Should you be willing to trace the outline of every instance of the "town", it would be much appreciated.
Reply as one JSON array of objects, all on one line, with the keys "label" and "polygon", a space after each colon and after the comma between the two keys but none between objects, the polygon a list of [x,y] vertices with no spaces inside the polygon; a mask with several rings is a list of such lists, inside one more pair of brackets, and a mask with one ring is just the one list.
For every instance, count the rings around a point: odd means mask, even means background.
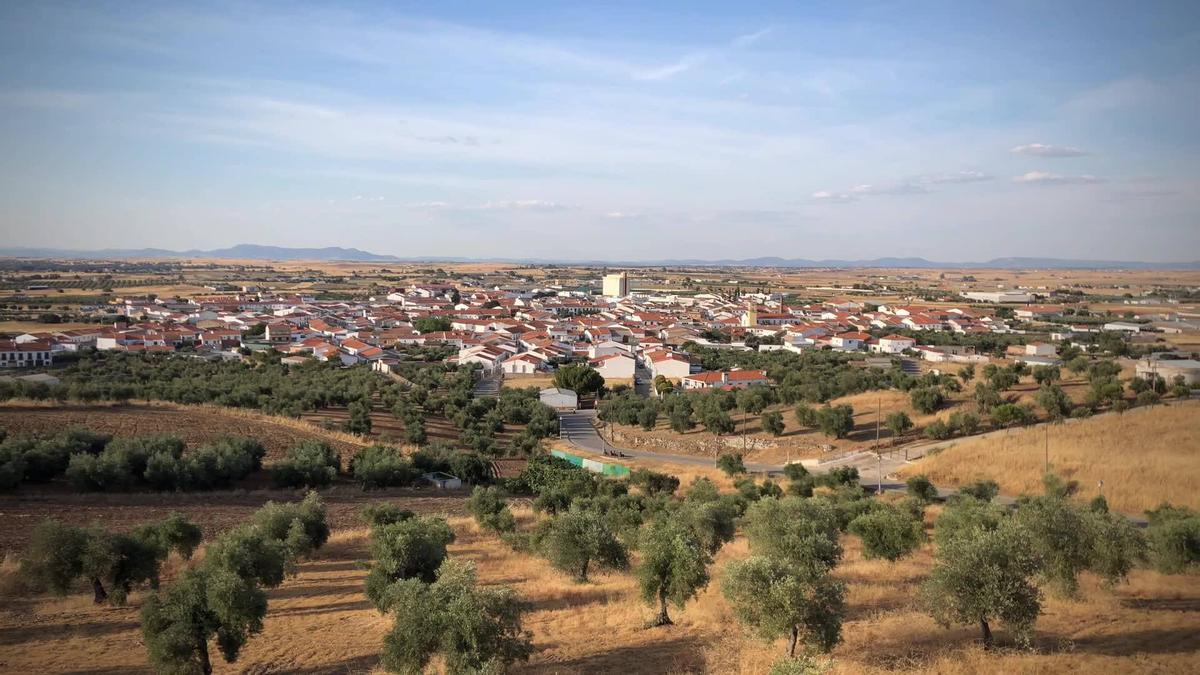
[{"label": "town", "polygon": [[1064,344],[1087,350],[1099,348],[1103,336],[1143,350],[1138,375],[1157,372],[1169,380],[1181,375],[1189,385],[1200,382],[1200,364],[1168,346],[1170,337],[1200,335],[1200,316],[1179,307],[1178,300],[1148,296],[1126,306],[1091,314],[1080,293],[1062,295],[1057,290],[992,292],[965,291],[953,302],[922,303],[890,294],[833,297],[817,302],[788,301],[782,292],[680,293],[631,289],[628,272],[615,272],[595,281],[595,292],[520,284],[485,287],[434,279],[351,300],[324,300],[313,294],[277,292],[244,285],[237,293],[208,293],[179,297],[119,296],[85,313],[87,317],[106,321],[96,327],[22,332],[0,342],[0,366],[51,366],[56,356],[90,348],[103,351],[173,353],[197,357],[239,359],[245,350],[276,349],[293,365],[308,360],[366,365],[385,373],[406,358],[409,347],[453,347],[448,363],[477,364],[487,376],[522,376],[550,373],[560,364],[585,361],[609,381],[664,380],[687,389],[737,386],[767,382],[761,371],[756,377],[705,372],[689,358],[685,344],[713,349],[803,352],[822,349],[886,358],[903,357],[929,362],[985,364],[995,359],[1037,366],[1062,366],[1059,350]]},{"label": "town", "polygon": [[1200,673],[1200,66],[1200,3],[1175,0],[940,2],[311,2],[43,0],[0,4],[0,383],[0,674],[267,675],[770,675],[1183,674]]}]

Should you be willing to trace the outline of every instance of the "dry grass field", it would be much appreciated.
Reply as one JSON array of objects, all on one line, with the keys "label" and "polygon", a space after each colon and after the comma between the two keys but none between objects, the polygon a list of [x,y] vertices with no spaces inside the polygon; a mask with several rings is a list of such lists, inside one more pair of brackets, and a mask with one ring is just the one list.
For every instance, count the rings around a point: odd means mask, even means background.
[{"label": "dry grass field", "polygon": [[0,321],[0,334],[17,335],[24,333],[49,332],[54,332],[81,329],[92,329],[97,328],[97,324],[93,323],[71,322],[47,323],[32,321]]},{"label": "dry grass field", "polygon": [[262,414],[252,411],[214,406],[188,406],[162,402],[130,404],[93,404],[85,405],[11,401],[0,404],[0,427],[11,433],[41,434],[54,432],[70,426],[79,426],[116,435],[134,435],[156,433],[174,433],[190,444],[200,444],[228,434],[246,435],[259,440],[267,449],[266,463],[281,457],[287,449],[303,440],[314,439],[325,440],[343,453],[350,453],[367,444],[365,440],[350,434],[328,431],[307,422]]},{"label": "dry grass field", "polygon": [[1137,408],[1122,414],[1107,414],[1084,420],[1073,420],[1047,427],[1014,430],[949,444],[945,450],[905,468],[904,474],[926,473],[937,484],[962,485],[983,476],[997,480],[1003,494],[1038,493],[1045,466],[1045,450],[1048,434],[1050,467],[1063,477],[1081,482],[1081,494],[1090,497],[1096,493],[1099,481],[1104,480],[1104,495],[1115,510],[1137,514],[1164,501],[1200,508],[1200,402],[1189,401],[1148,408]]},{"label": "dry grass field", "polygon": [[[846,539],[847,554],[836,574],[849,585],[845,640],[829,657],[830,673],[910,672],[915,673],[1193,673],[1200,669],[1200,586],[1193,577],[1170,578],[1138,570],[1128,584],[1109,591],[1085,577],[1082,601],[1069,602],[1046,598],[1032,651],[1014,649],[1000,632],[1001,649],[990,653],[978,647],[974,628],[941,629],[917,609],[916,591],[932,562],[931,544],[897,564],[864,560],[854,538]],[[534,652],[529,662],[512,669],[520,673],[707,673],[762,674],[783,652],[783,643],[764,644],[739,627],[718,589],[723,564],[748,554],[744,540],[738,539],[719,553],[710,586],[682,610],[673,609],[674,627],[644,629],[653,611],[640,601],[631,574],[599,574],[588,584],[576,584],[539,558],[515,552],[491,534],[482,533],[467,517],[450,517],[458,539],[450,555],[476,562],[481,583],[512,585],[531,606],[523,622],[533,636]],[[217,673],[377,673],[380,645],[390,623],[370,606],[362,592],[368,532],[352,525],[336,530],[329,544],[281,587],[272,591],[264,631],[250,641],[236,664],[215,663]],[[127,608],[96,607],[83,592],[65,598],[8,596],[0,609],[0,671],[18,673],[147,673],[136,613],[145,596],[136,592]],[[519,519],[527,526],[533,515],[518,508]]]}]

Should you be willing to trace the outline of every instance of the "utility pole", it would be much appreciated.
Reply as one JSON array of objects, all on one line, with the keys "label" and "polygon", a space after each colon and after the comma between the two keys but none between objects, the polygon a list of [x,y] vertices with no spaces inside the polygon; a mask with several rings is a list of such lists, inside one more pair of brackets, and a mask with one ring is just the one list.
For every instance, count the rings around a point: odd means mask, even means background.
[{"label": "utility pole", "polygon": [[1045,468],[1044,473],[1049,473],[1050,470],[1049,465],[1049,424],[1048,421],[1045,425],[1045,439],[1044,446],[1045,464]]},{"label": "utility pole", "polygon": [[876,434],[875,442],[877,457],[877,496],[882,496],[882,450],[880,446],[880,426],[881,404],[881,394],[877,399]]}]

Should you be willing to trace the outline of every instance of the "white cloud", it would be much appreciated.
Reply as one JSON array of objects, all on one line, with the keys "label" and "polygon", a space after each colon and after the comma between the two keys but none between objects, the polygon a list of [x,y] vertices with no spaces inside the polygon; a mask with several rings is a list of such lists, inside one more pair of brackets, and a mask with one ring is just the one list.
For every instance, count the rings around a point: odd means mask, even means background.
[{"label": "white cloud", "polygon": [[672,63],[657,67],[643,70],[635,70],[631,75],[633,79],[643,81],[655,81],[666,80],[703,64],[708,58],[707,54],[699,53],[687,55]]},{"label": "white cloud", "polygon": [[1019,145],[1011,149],[1013,153],[1031,156],[1053,158],[1061,158],[1087,156],[1088,152],[1072,146],[1062,146],[1050,145],[1039,143],[1029,143],[1031,144]]},{"label": "white cloud", "polygon": [[552,201],[538,200],[500,200],[486,202],[482,204],[457,204],[441,201],[435,201],[411,203],[407,205],[408,208],[418,210],[470,212],[475,211],[518,211],[544,213],[566,211],[577,207]]},{"label": "white cloud", "polygon": [[485,203],[481,208],[485,210],[511,210],[537,212],[555,212],[569,210],[576,207],[556,202],[540,200],[508,200],[506,201],[494,201]]},{"label": "white cloud", "polygon": [[993,176],[984,172],[975,170],[967,170],[955,172],[919,176],[913,179],[917,183],[926,185],[949,184],[958,184],[988,181],[993,180]]},{"label": "white cloud", "polygon": [[725,48],[692,52],[683,56],[676,61],[657,67],[635,70],[630,74],[633,79],[643,81],[657,81],[668,80],[678,75],[698,67],[731,50],[745,48],[753,45],[773,31],[774,27],[767,27],[755,32],[739,35],[732,39]]},{"label": "white cloud", "polygon": [[740,35],[734,38],[731,42],[731,46],[737,48],[750,46],[757,42],[762,38],[773,32],[774,27],[767,27],[751,33]]},{"label": "white cloud", "polygon": [[1031,171],[1022,175],[1014,177],[1012,182],[1028,184],[1054,185],[1087,184],[1103,183],[1104,179],[1089,174],[1075,175],[1066,175],[1042,171]]},{"label": "white cloud", "polygon": [[891,185],[872,185],[868,184],[860,185],[851,188],[850,192],[862,195],[901,195],[924,194],[930,191],[921,185],[911,182],[902,182]]},{"label": "white cloud", "polygon": [[826,190],[823,190],[812,193],[811,200],[834,203],[845,203],[858,201],[859,197],[855,193],[847,192],[834,192]]}]

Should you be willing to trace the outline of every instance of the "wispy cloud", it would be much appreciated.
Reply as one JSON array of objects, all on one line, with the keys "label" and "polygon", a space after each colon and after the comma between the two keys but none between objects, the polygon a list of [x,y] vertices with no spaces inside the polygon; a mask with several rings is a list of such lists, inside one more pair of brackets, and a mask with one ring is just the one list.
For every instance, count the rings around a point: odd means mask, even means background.
[{"label": "wispy cloud", "polygon": [[757,31],[736,36],[724,48],[708,49],[689,53],[670,63],[655,67],[635,70],[630,74],[633,79],[641,81],[658,81],[671,79],[675,76],[702,66],[727,51],[741,49],[751,46],[774,31],[774,27],[767,27]]},{"label": "wispy cloud", "polygon": [[485,210],[510,210],[536,212],[557,212],[570,210],[576,207],[552,201],[536,200],[508,200],[506,201],[494,201],[485,203],[482,207]]},{"label": "wispy cloud", "polygon": [[660,66],[643,70],[635,70],[631,75],[633,79],[641,81],[655,81],[666,80],[699,66],[709,59],[705,53],[693,53],[682,57],[675,62]]},{"label": "wispy cloud", "polygon": [[1042,171],[1031,171],[1011,179],[1017,183],[1043,185],[1066,185],[1093,184],[1105,182],[1104,179],[1089,174],[1075,175],[1067,175]]},{"label": "wispy cloud", "polygon": [[531,199],[524,200],[505,200],[491,201],[480,204],[456,204],[443,201],[434,201],[410,203],[407,207],[415,210],[436,211],[456,211],[460,212],[483,211],[515,211],[535,213],[549,213],[566,211],[578,208],[572,205],[552,201]]},{"label": "wispy cloud", "polygon": [[934,192],[931,186],[963,184],[993,180],[993,175],[977,170],[965,170],[961,171],[913,176],[897,182],[885,184],[859,184],[843,191],[822,190],[813,193],[809,198],[814,201],[832,203],[846,203],[855,202],[867,197],[884,196],[920,195]]},{"label": "wispy cloud", "polygon": [[730,43],[731,47],[737,48],[746,47],[754,44],[774,31],[774,27],[767,27],[760,30],[750,33],[740,35],[734,38]]},{"label": "wispy cloud", "polygon": [[985,172],[976,170],[966,170],[954,172],[919,176],[913,179],[914,182],[925,185],[958,184],[981,182],[993,180],[993,176]]},{"label": "wispy cloud", "polygon": [[1051,145],[1039,143],[1031,143],[1012,147],[1011,152],[1018,154],[1029,156],[1052,158],[1064,158],[1085,156],[1091,153],[1071,146],[1065,146]]},{"label": "wispy cloud", "polygon": [[832,203],[846,203],[858,201],[858,195],[852,192],[836,192],[825,190],[820,190],[811,194],[810,198],[814,201]]}]

